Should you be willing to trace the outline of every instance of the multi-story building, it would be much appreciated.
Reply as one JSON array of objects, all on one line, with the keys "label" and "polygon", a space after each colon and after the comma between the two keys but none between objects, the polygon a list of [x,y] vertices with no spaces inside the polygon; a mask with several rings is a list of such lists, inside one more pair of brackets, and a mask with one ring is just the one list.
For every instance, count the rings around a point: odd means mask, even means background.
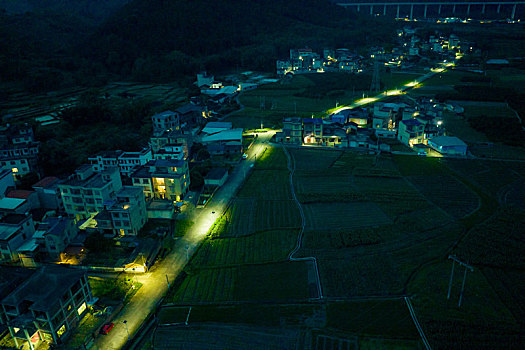
[{"label": "multi-story building", "polygon": [[53,259],[58,259],[60,255],[70,243],[77,235],[78,232],[75,223],[74,225],[74,220],[68,217],[49,217],[39,224],[33,237],[38,245],[40,253],[43,253]]},{"label": "multi-story building", "polygon": [[159,113],[152,116],[153,130],[153,135],[158,136],[162,135],[163,133],[179,129],[180,127],[180,118],[178,114],[170,110]]},{"label": "multi-story building", "polygon": [[55,177],[45,177],[33,185],[32,187],[38,195],[38,199],[41,207],[46,209],[50,209],[63,210],[63,204],[59,187],[59,185],[62,181]]},{"label": "multi-story building", "polygon": [[21,247],[24,243],[32,238],[35,231],[33,220],[31,215],[19,214],[9,214],[4,216],[0,220],[0,261],[8,262],[18,260],[17,249]]},{"label": "multi-story building", "polygon": [[184,158],[188,159],[190,152],[191,148],[193,144],[193,134],[184,129],[180,129],[174,131],[166,132],[160,135],[155,135],[150,138],[150,147],[155,155],[162,148],[168,145],[175,144],[182,144],[184,153]]},{"label": "multi-story building", "polygon": [[278,136],[283,138],[282,141],[286,143],[297,144],[302,144],[302,122],[301,118],[295,117],[287,117],[289,118],[284,118],[283,123],[282,136],[280,135]]},{"label": "multi-story building", "polygon": [[0,266],[0,322],[7,326],[17,349],[26,341],[30,350],[36,349],[44,342],[60,344],[67,338],[79,323],[87,311],[88,305],[93,299],[86,272],[67,268],[60,266],[44,266],[37,270]]},{"label": "multi-story building", "polygon": [[129,235],[137,235],[140,230],[147,221],[147,215],[144,192],[140,187],[132,186],[125,186],[116,194],[116,200],[109,205],[107,210],[111,217],[113,233],[120,236]]},{"label": "multi-story building", "polygon": [[27,124],[19,125],[13,125],[7,124],[6,126],[0,127],[0,167],[3,169],[11,169],[15,177],[23,176],[24,175],[37,170],[37,166],[39,147],[39,142],[35,141],[33,131],[31,126]]},{"label": "multi-story building", "polygon": [[320,118],[308,118],[308,119],[302,119],[303,127],[304,143],[319,143],[323,136],[323,120]]},{"label": "multi-story building", "polygon": [[153,159],[151,148],[145,148],[140,151],[110,151],[102,152],[92,157],[88,158],[89,161],[95,171],[102,171],[109,167],[118,167],[121,174],[128,177],[130,173],[140,166],[145,164]]},{"label": "multi-story building", "polygon": [[178,144],[168,144],[158,150],[155,154],[155,159],[179,160],[184,160],[184,145],[180,143]]},{"label": "multi-story building", "polygon": [[399,124],[398,133],[398,140],[403,143],[412,147],[416,144],[424,143],[425,138],[424,135],[425,125],[416,119],[408,119],[406,120],[401,120]]},{"label": "multi-story building", "polygon": [[187,162],[183,160],[173,160],[159,159],[150,162],[133,173],[131,175],[133,186],[142,186],[146,198],[166,199],[173,201],[180,201],[187,192],[190,184],[189,170]]},{"label": "multi-story building", "polygon": [[10,190],[15,188],[13,173],[11,169],[0,169],[0,198],[3,198]]},{"label": "multi-story building", "polygon": [[71,176],[63,183],[59,185],[64,206],[66,213],[75,218],[76,221],[87,218],[104,209],[104,202],[113,199],[115,195],[122,187],[121,176],[117,167],[107,168],[100,172],[94,172],[92,165],[84,165],[75,171],[75,174]]}]

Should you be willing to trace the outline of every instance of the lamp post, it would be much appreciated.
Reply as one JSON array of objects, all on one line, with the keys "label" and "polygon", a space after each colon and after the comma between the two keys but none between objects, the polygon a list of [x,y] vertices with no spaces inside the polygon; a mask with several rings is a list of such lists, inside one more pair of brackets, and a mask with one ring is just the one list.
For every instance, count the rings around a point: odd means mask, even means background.
[{"label": "lamp post", "polygon": [[130,337],[129,330],[127,324],[127,320],[125,320],[121,322],[125,325],[125,327],[127,332],[128,340],[129,341],[130,341]]}]

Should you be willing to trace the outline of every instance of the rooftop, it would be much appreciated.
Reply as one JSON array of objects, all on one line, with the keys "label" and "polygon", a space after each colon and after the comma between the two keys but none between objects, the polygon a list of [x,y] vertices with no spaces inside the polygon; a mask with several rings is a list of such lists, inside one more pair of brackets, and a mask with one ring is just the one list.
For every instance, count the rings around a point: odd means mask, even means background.
[{"label": "rooftop", "polygon": [[85,275],[84,271],[75,270],[60,266],[44,266],[29,276],[2,300],[2,304],[17,305],[24,301],[32,302],[30,309],[42,311],[46,311],[54,306],[64,293],[72,287],[79,279]]},{"label": "rooftop", "polygon": [[45,177],[43,178],[32,186],[33,188],[35,187],[39,187],[46,188],[50,186],[51,186],[57,182],[58,182],[58,178],[56,177]]},{"label": "rooftop", "polygon": [[441,136],[433,138],[430,141],[435,144],[441,146],[449,146],[447,147],[456,146],[467,146],[465,142],[464,142],[460,139],[456,137],[448,136]]},{"label": "rooftop", "polygon": [[227,176],[228,170],[225,168],[214,168],[210,170],[206,177],[206,179],[213,180],[221,180],[226,174]]},{"label": "rooftop", "polygon": [[24,190],[13,190],[9,192],[8,192],[6,196],[7,197],[9,198],[24,199],[24,200],[29,198],[29,196],[35,193],[34,191]]},{"label": "rooftop", "polygon": [[6,197],[1,199],[0,200],[0,210],[4,209],[5,210],[14,210],[25,203],[27,201],[24,199],[12,198],[8,198]]}]

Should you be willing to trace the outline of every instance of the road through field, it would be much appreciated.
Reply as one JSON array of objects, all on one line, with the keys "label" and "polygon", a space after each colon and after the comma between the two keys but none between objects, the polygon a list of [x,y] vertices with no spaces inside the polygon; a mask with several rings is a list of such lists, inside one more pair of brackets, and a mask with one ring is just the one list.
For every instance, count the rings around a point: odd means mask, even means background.
[{"label": "road through field", "polygon": [[250,149],[246,160],[242,160],[233,170],[225,184],[218,190],[205,208],[195,210],[189,218],[194,224],[185,236],[180,239],[170,253],[141,278],[143,285],[130,301],[112,321],[115,325],[114,329],[107,335],[100,335],[95,342],[94,349],[106,350],[119,349],[123,348],[137,331],[150,313],[154,311],[167,292],[169,284],[175,280],[206,236],[209,229],[216,219],[220,217],[237,191],[241,186],[255,163],[257,155],[262,153],[275,132],[260,133]]}]

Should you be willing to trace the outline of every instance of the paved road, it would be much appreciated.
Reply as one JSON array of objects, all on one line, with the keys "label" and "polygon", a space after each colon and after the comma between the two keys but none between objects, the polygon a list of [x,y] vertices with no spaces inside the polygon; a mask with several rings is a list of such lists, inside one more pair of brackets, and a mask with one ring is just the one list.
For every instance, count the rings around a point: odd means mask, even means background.
[{"label": "paved road", "polygon": [[406,85],[399,89],[390,90],[380,93],[376,96],[360,99],[349,105],[340,108],[332,112],[332,114],[336,114],[343,110],[350,109],[366,105],[372,103],[377,102],[382,99],[392,96],[399,95],[415,87],[419,84],[432,77],[437,74],[440,74],[446,71],[446,67],[454,64],[450,63],[448,64],[442,64],[442,67],[436,68],[422,76],[417,78],[410,83]]},{"label": "paved road", "polygon": [[[166,293],[168,288],[168,280],[171,284],[182,270],[205,237],[212,224],[225,210],[229,202],[243,183],[255,162],[257,155],[261,154],[268,145],[269,141],[275,132],[269,132],[260,134],[248,152],[248,159],[242,161],[234,169],[230,175],[227,182],[218,190],[205,208],[194,210],[190,219],[195,223],[184,237],[178,240],[171,253],[153,267],[151,271],[137,278],[143,285],[112,322],[116,325],[108,335],[102,335],[97,338],[94,349],[107,350],[123,348],[128,339],[126,325],[130,334],[134,334],[145,320],[151,311],[153,311]],[[126,324],[122,323],[126,320]]]}]

